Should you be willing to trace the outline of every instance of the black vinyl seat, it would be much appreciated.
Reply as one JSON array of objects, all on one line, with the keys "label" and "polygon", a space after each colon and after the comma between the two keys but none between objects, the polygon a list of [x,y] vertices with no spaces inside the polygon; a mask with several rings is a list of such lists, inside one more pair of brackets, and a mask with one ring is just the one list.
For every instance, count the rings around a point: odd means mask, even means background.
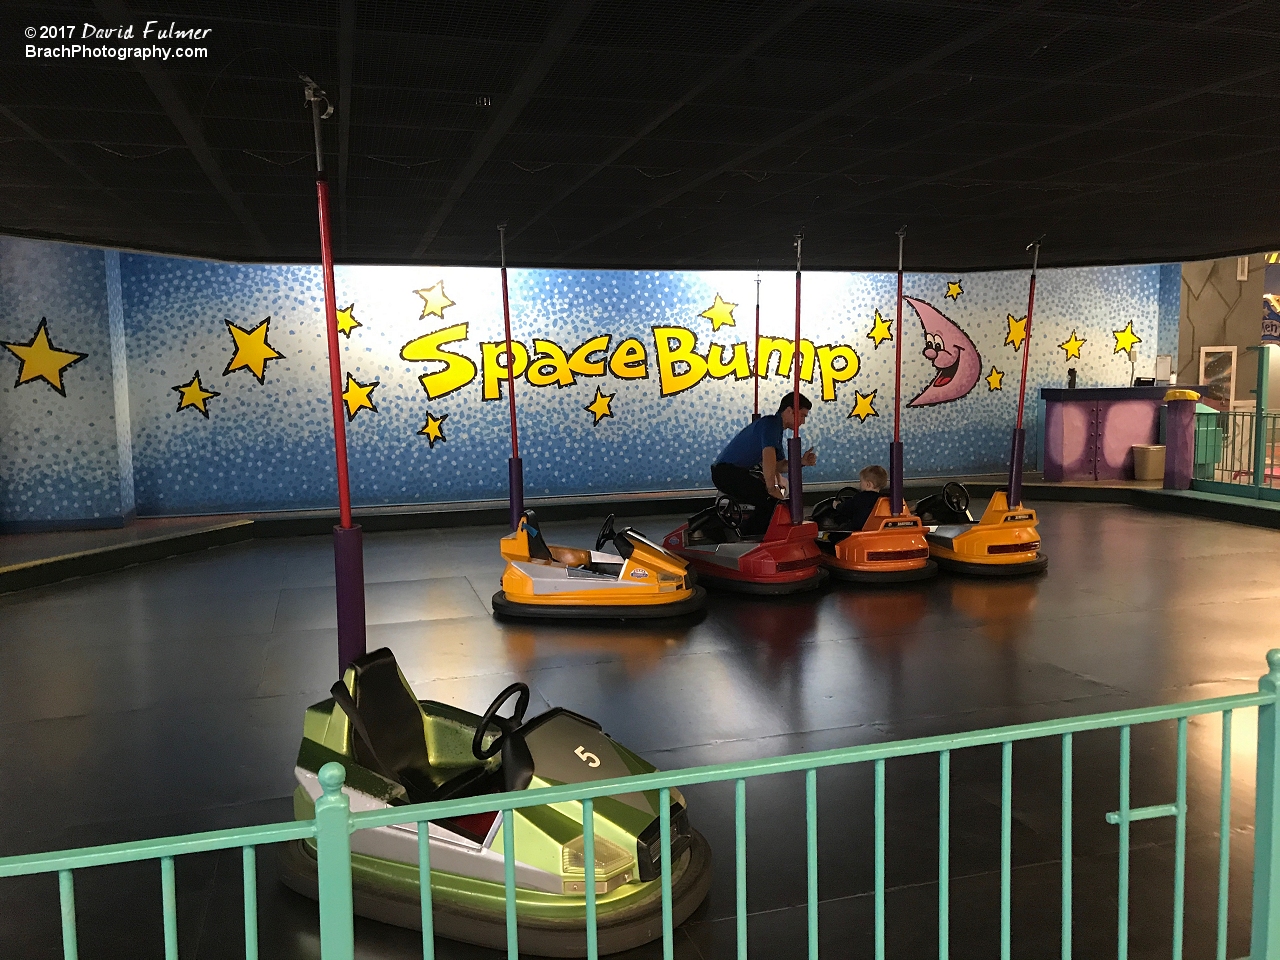
[{"label": "black vinyl seat", "polygon": [[483,765],[458,769],[433,767],[427,746],[422,716],[416,697],[403,681],[393,654],[388,648],[381,648],[358,658],[351,665],[355,673],[355,695],[351,697],[342,681],[335,683],[331,691],[353,726],[352,744],[355,762],[403,785],[410,803],[440,800],[463,793],[475,794],[493,792],[499,782]]},{"label": "black vinyl seat", "polygon": [[552,553],[541,532],[539,523],[535,513],[532,509],[526,509],[522,515],[526,524],[526,530],[528,541],[530,557],[536,559],[541,559],[550,561],[554,560]]}]

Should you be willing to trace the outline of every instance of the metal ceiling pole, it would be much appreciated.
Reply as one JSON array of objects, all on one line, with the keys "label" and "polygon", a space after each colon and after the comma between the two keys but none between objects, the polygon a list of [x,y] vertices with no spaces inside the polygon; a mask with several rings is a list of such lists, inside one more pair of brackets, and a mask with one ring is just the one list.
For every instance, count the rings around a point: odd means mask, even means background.
[{"label": "metal ceiling pole", "polygon": [[755,317],[755,336],[753,356],[756,367],[753,379],[754,387],[753,414],[751,418],[752,423],[760,418],[759,405],[759,375],[760,313],[760,287],[761,281],[758,261],[757,267]]},{"label": "metal ceiling pole", "polygon": [[793,372],[793,435],[788,445],[788,478],[791,519],[793,524],[803,523],[801,444],[799,419],[800,415],[799,390],[801,358],[801,253],[803,233],[795,235],[795,246],[797,255],[794,347],[792,360]]},{"label": "metal ceiling pole", "polygon": [[906,229],[905,224],[897,232],[899,243],[899,257],[897,277],[896,324],[895,337],[895,383],[894,406],[894,434],[890,449],[890,489],[892,513],[895,517],[902,513],[903,505],[903,446],[900,439],[900,412],[902,345],[903,263],[903,251]]},{"label": "metal ceiling pole", "polygon": [[[324,92],[311,80],[303,74],[306,100],[312,111],[317,171],[316,179],[329,364],[340,514],[340,524],[334,528],[339,677],[351,662],[366,653],[365,602],[361,527],[352,523],[342,390],[342,372],[336,313],[336,303],[328,187],[324,170],[321,121],[334,111]],[[321,101],[326,109],[321,113]]]},{"label": "metal ceiling pole", "polygon": [[1027,376],[1038,258],[1042,237],[1028,245],[1027,250],[1033,250],[1033,264],[1030,278],[1026,322],[1024,332],[1022,366],[1017,411],[1017,420],[1013,435],[1008,486],[1008,507],[1013,508],[1021,505],[1021,492],[1025,439],[1025,432],[1023,428],[1024,401]]},{"label": "metal ceiling pole", "polygon": [[501,276],[505,338],[511,445],[512,454],[509,460],[509,501],[511,530],[517,529],[523,510],[523,484],[522,463],[519,453],[514,377],[514,363],[508,290],[507,270],[505,256],[505,231],[507,224],[497,225],[500,236]]}]

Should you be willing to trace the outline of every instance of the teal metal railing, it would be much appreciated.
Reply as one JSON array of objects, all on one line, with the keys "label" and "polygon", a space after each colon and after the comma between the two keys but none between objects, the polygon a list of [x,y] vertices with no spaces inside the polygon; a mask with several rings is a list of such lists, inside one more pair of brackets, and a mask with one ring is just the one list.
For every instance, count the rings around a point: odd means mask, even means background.
[{"label": "teal metal railing", "polygon": [[[936,753],[939,765],[938,960],[948,960],[950,940],[950,766],[954,751],[999,744],[1001,748],[1000,960],[1011,957],[1013,744],[1026,740],[1060,739],[1062,772],[1061,958],[1072,960],[1073,735],[1084,731],[1120,729],[1119,806],[1105,818],[1119,828],[1117,957],[1127,960],[1129,943],[1129,835],[1132,822],[1165,817],[1174,818],[1173,960],[1182,960],[1184,920],[1187,792],[1187,730],[1189,717],[1216,714],[1222,717],[1217,959],[1226,960],[1231,790],[1232,719],[1237,710],[1258,707],[1254,866],[1250,960],[1280,960],[1280,649],[1272,650],[1257,693],[774,758],[672,771],[573,785],[352,813],[342,787],[346,771],[336,762],[320,769],[321,794],[313,821],[252,827],[84,849],[0,859],[0,878],[57,872],[61,902],[64,958],[75,960],[78,951],[73,871],[133,861],[160,860],[165,960],[178,958],[174,859],[184,854],[243,848],[245,956],[257,957],[256,846],[314,837],[317,849],[322,960],[352,960],[354,953],[350,838],[353,831],[397,824],[417,823],[424,957],[434,958],[428,821],[496,811],[509,823],[515,809],[571,801],[583,802],[587,957],[598,958],[593,801],[600,797],[638,791],[659,790],[663,956],[673,957],[670,789],[722,782],[734,783],[735,877],[737,957],[747,958],[746,780],[763,775],[805,773],[808,958],[818,959],[818,773],[827,768],[869,763],[874,766],[874,939],[876,960],[885,960],[885,790],[888,760]],[[1132,727],[1167,721],[1177,722],[1176,788],[1172,803],[1131,807],[1130,784]],[[516,960],[520,946],[516,921],[515,830],[503,830],[508,957]]]},{"label": "teal metal railing", "polygon": [[1217,485],[1232,485],[1245,496],[1253,495],[1248,488],[1280,490],[1280,459],[1277,444],[1280,440],[1280,413],[1264,413],[1260,416],[1252,411],[1202,412],[1196,415],[1194,439],[1195,443],[1195,460],[1192,477],[1202,486],[1207,482]]},{"label": "teal metal railing", "polygon": [[1265,345],[1248,349],[1257,352],[1257,377],[1252,410],[1232,410],[1228,412],[1200,412],[1196,414],[1194,432],[1193,489],[1266,500],[1280,500],[1280,450],[1276,447],[1280,437],[1280,413],[1268,412],[1271,353],[1275,346]]}]

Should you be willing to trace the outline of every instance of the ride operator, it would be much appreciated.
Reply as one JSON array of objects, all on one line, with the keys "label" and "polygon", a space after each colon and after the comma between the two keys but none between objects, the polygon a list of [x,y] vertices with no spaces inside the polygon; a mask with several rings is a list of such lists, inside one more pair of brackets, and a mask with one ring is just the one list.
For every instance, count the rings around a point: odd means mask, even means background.
[{"label": "ride operator", "polygon": [[[746,426],[727,444],[711,467],[713,485],[732,500],[744,504],[751,504],[755,509],[743,525],[741,532],[744,536],[761,535],[767,530],[776,506],[786,498],[785,481],[788,465],[784,455],[783,431],[796,429],[793,393],[788,393],[782,400],[777,414],[763,416]],[[801,393],[799,399],[799,425],[803,425],[813,403]],[[812,447],[802,455],[801,466],[816,465],[816,455]],[[761,473],[752,472],[758,465]]]}]

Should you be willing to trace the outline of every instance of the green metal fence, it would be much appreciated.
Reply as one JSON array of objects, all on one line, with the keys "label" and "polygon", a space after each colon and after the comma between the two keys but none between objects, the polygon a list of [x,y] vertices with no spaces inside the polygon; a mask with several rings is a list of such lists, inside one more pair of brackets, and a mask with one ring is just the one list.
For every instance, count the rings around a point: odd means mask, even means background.
[{"label": "green metal fence", "polygon": [[[1072,960],[1072,869],[1073,735],[1084,731],[1120,729],[1119,808],[1106,816],[1119,830],[1117,960],[1128,957],[1130,826],[1137,821],[1166,817],[1175,819],[1172,960],[1181,960],[1184,927],[1187,791],[1187,730],[1189,717],[1219,713],[1222,721],[1217,959],[1226,960],[1227,944],[1232,722],[1236,710],[1258,707],[1251,960],[1280,959],[1280,652],[1272,649],[1257,693],[745,762],[701,767],[573,785],[352,813],[342,788],[345,770],[332,762],[319,771],[322,790],[312,821],[217,831],[187,836],[0,859],[0,878],[58,873],[65,958],[77,958],[74,870],[133,861],[160,861],[165,960],[178,958],[174,857],[239,847],[243,850],[246,957],[258,957],[255,849],[259,845],[314,837],[317,845],[322,960],[352,960],[354,953],[350,837],[354,831],[395,824],[418,824],[424,957],[434,957],[427,821],[498,811],[509,821],[515,808],[582,800],[588,957],[597,957],[593,800],[604,796],[648,790],[660,791],[661,880],[664,959],[671,960],[674,948],[672,923],[670,789],[728,781],[734,782],[737,957],[747,958],[746,780],[757,776],[804,772],[807,881],[807,957],[818,958],[817,784],[820,771],[841,765],[874,765],[874,936],[876,960],[885,959],[885,786],[889,759],[933,754],[939,758],[938,960],[948,960],[950,937],[950,765],[955,750],[1001,744],[1000,958],[1011,957],[1013,743],[1057,737],[1062,748],[1061,960]],[[1176,788],[1172,803],[1132,807],[1130,781],[1132,727],[1166,721],[1177,722]],[[508,960],[517,960],[515,830],[503,830]]]},{"label": "green metal fence", "polygon": [[1280,413],[1268,412],[1271,358],[1275,344],[1247,348],[1257,352],[1257,377],[1252,410],[1232,410],[1228,412],[1198,412],[1195,419],[1193,489],[1257,499],[1280,500],[1280,448]]},{"label": "green metal fence", "polygon": [[1260,417],[1253,411],[1197,413],[1195,424],[1195,461],[1193,475],[1194,480],[1247,487],[1280,489],[1280,462],[1277,458],[1277,444],[1280,440],[1280,414],[1264,413]]}]

